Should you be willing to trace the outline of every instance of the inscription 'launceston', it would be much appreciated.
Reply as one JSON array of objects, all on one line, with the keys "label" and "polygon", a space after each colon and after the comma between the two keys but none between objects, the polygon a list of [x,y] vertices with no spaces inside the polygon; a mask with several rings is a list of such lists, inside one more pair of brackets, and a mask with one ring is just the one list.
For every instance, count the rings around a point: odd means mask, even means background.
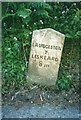
[{"label": "inscription 'launceston'", "polygon": [[60,46],[48,45],[44,44],[34,43],[32,44],[34,48],[35,47],[50,49],[61,50],[61,47]]}]

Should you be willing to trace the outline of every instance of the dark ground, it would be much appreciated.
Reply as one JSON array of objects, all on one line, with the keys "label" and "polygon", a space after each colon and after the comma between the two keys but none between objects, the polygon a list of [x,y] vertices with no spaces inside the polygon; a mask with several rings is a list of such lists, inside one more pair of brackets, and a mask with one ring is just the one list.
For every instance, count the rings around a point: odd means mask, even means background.
[{"label": "dark ground", "polygon": [[78,118],[79,116],[79,96],[76,90],[72,88],[71,90],[67,91],[64,90],[58,93],[59,92],[51,91],[46,91],[43,89],[36,87],[38,86],[33,86],[35,87],[32,87],[31,91],[25,90],[18,91],[18,92],[11,96],[11,94],[6,97],[6,96],[3,97],[4,101],[2,103],[2,114],[3,118]]}]

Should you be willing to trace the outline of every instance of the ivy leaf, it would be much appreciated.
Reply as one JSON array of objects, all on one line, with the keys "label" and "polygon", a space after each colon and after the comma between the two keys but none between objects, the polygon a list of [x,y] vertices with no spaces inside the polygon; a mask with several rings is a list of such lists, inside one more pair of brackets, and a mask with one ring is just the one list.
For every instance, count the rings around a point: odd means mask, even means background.
[{"label": "ivy leaf", "polygon": [[45,10],[39,10],[36,12],[36,16],[49,17],[48,12]]},{"label": "ivy leaf", "polygon": [[67,37],[65,38],[72,38],[72,36],[71,35],[67,33],[65,36]]},{"label": "ivy leaf", "polygon": [[32,11],[29,9],[22,9],[24,10],[19,10],[18,9],[17,14],[19,17],[23,17],[24,19],[30,16],[30,15]]},{"label": "ivy leaf", "polygon": [[52,8],[49,4],[45,3],[42,3],[42,7],[47,10],[52,10]]},{"label": "ivy leaf", "polygon": [[37,3],[30,3],[29,6],[34,8],[35,9],[39,10],[40,9],[52,10],[52,7],[47,3],[39,2],[35,2]]},{"label": "ivy leaf", "polygon": [[16,15],[14,14],[7,14],[3,16],[2,19],[3,20],[6,18],[11,17]]},{"label": "ivy leaf", "polygon": [[27,16],[23,21],[26,23],[24,24],[28,24],[28,23],[31,19],[30,15],[27,19]]},{"label": "ivy leaf", "polygon": [[25,69],[25,66],[21,66],[22,71],[26,70]]}]

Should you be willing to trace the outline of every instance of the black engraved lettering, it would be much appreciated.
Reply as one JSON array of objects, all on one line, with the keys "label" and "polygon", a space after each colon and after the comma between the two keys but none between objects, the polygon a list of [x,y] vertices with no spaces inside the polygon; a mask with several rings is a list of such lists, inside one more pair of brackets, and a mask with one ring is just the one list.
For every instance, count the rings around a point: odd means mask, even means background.
[{"label": "black engraved lettering", "polygon": [[33,55],[32,53],[32,58],[34,58]]},{"label": "black engraved lettering", "polygon": [[39,61],[39,65],[41,68],[42,64],[42,61]]},{"label": "black engraved lettering", "polygon": [[35,47],[38,47],[38,43],[37,44],[36,42]]},{"label": "black engraved lettering", "polygon": [[36,59],[36,54],[35,57]]},{"label": "black engraved lettering", "polygon": [[52,58],[53,62],[55,59],[53,56]]},{"label": "black engraved lettering", "polygon": [[41,47],[41,44],[39,44],[39,47]]},{"label": "black engraved lettering", "polygon": [[43,56],[40,56],[40,59],[43,59]]},{"label": "black engraved lettering", "polygon": [[49,51],[45,50],[45,54],[49,53],[47,52]]},{"label": "black engraved lettering", "polygon": [[46,56],[44,56],[44,60],[46,60]]},{"label": "black engraved lettering", "polygon": [[39,55],[38,54],[36,58],[39,59]]},{"label": "black engraved lettering", "polygon": [[51,58],[52,57],[48,56],[47,60],[51,60]]},{"label": "black engraved lettering", "polygon": [[56,63],[58,60],[58,58],[55,58]]},{"label": "black engraved lettering", "polygon": [[44,47],[48,48],[51,46],[47,45]]}]

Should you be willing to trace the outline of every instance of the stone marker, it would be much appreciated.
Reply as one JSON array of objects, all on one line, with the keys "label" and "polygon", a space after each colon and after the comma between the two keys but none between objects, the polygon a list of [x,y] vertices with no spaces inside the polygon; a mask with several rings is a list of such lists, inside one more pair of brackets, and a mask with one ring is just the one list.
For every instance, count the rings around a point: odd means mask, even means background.
[{"label": "stone marker", "polygon": [[56,31],[50,28],[45,29],[35,30],[33,33],[32,41],[31,46],[30,58],[29,60],[28,73],[27,77],[29,81],[42,85],[50,85],[48,86],[54,85],[57,79],[59,67],[60,62],[61,58],[62,51],[63,47],[64,41],[65,36],[59,32]]}]

